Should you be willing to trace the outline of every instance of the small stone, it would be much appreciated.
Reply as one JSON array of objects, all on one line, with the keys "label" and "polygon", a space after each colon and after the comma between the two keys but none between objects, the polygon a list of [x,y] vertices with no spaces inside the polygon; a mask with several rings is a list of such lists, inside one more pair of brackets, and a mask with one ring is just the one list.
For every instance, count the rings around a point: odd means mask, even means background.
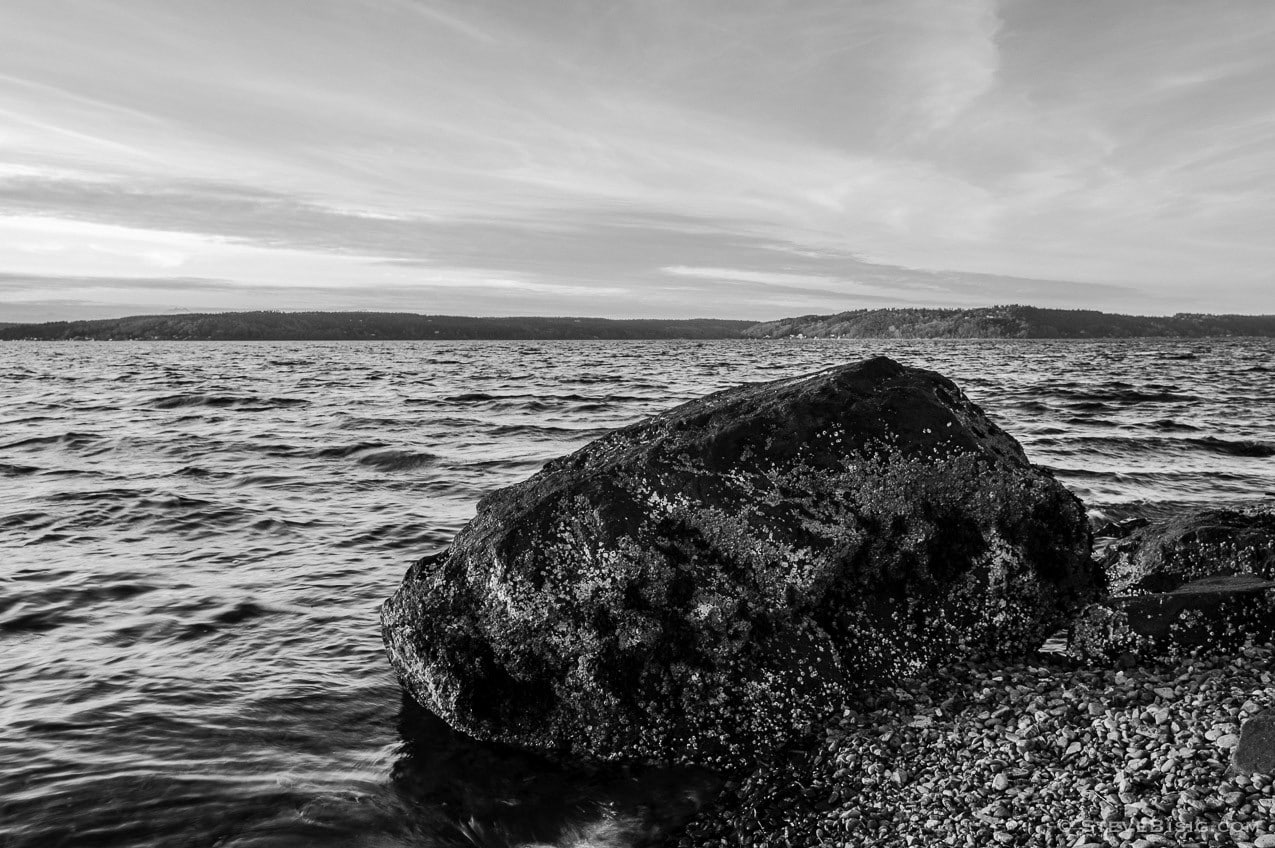
[{"label": "small stone", "polygon": [[1244,774],[1260,773],[1265,774],[1275,773],[1275,711],[1266,711],[1253,716],[1243,723],[1238,744],[1233,750],[1233,762],[1237,770]]},{"label": "small stone", "polygon": [[1241,738],[1236,734],[1225,734],[1217,738],[1216,743],[1218,747],[1224,750],[1230,750],[1238,747]]},{"label": "small stone", "polygon": [[1009,784],[1008,778],[1004,772],[997,774],[992,783],[992,788],[999,792],[1003,792],[1008,788]]},{"label": "small stone", "polygon": [[1275,834],[1265,834],[1256,838],[1253,843],[1256,848],[1275,848]]}]

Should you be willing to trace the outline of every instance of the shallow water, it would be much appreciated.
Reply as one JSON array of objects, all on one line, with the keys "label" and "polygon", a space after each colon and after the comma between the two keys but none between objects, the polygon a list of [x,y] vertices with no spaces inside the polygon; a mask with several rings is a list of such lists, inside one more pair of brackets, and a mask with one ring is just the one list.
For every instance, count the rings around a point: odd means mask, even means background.
[{"label": "shallow water", "polygon": [[772,379],[881,353],[947,374],[1087,503],[1096,521],[1275,494],[1275,340],[809,342],[6,343],[0,353],[0,845],[178,846],[630,844],[685,815],[712,784],[703,774],[563,773],[516,754],[472,746],[404,706],[381,649],[376,610],[412,559],[445,546],[485,492],[511,483],[605,431],[696,396],[744,381]]}]

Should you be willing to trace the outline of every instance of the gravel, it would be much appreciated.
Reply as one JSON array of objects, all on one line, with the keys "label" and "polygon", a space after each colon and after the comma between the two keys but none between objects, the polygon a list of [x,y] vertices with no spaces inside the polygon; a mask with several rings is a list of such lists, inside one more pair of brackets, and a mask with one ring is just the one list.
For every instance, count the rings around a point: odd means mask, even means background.
[{"label": "gravel", "polygon": [[841,718],[809,730],[800,747],[770,759],[745,779],[728,782],[722,795],[673,844],[686,848],[710,846],[1081,846],[1230,845],[1275,847],[1275,777],[1231,774],[1229,763],[1242,720],[1275,702],[1275,645],[1250,645],[1227,655],[1195,655],[1170,663],[1121,670],[1085,667],[1067,657],[1042,655],[1020,665],[959,664],[911,681],[843,709]]}]

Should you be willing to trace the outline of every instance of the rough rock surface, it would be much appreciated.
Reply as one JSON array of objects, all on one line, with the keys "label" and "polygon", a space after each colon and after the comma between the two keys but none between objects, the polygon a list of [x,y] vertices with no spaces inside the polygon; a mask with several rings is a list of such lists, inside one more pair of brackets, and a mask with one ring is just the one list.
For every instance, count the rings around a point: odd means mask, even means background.
[{"label": "rough rock surface", "polygon": [[1267,710],[1248,718],[1241,726],[1238,743],[1233,753],[1233,766],[1240,773],[1248,775],[1256,773],[1275,775],[1275,711]]},{"label": "rough rock surface", "polygon": [[610,434],[480,502],[477,515],[445,552],[417,561],[381,612],[388,656],[406,688],[418,701],[464,733],[568,757],[625,758],[731,766],[745,764],[839,704],[846,693],[897,678],[950,658],[1024,652],[1037,646],[1098,588],[1082,504],[1048,474],[1030,465],[1019,446],[942,376],[878,358],[798,378],[742,386],[697,400]]},{"label": "rough rock surface", "polygon": [[1275,580],[1275,502],[1253,504],[1241,509],[1208,509],[1192,511],[1149,523],[1114,542],[1105,550],[1103,567],[1110,580],[1113,594],[1133,594],[1141,591],[1166,592],[1192,580],[1212,575],[1251,574]]},{"label": "rough rock surface", "polygon": [[1175,657],[1196,649],[1223,649],[1236,647],[1248,639],[1266,642],[1275,636],[1275,582],[1245,574],[1214,576],[1188,582],[1168,592],[1135,594],[1109,598],[1084,609],[1073,624],[1070,647],[1082,656],[1101,660]]}]

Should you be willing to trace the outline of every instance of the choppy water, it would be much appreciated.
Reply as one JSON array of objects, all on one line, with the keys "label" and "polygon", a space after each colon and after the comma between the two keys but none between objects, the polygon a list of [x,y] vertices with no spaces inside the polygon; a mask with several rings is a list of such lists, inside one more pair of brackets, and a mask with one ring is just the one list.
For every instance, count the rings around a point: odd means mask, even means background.
[{"label": "choppy water", "polygon": [[512,482],[605,431],[695,396],[743,381],[773,379],[880,353],[946,373],[1088,503],[1096,520],[1153,512],[1169,504],[1216,503],[1275,494],[1275,343],[1271,340],[1111,342],[193,343],[11,343],[0,346],[0,846],[191,846],[625,844],[685,812],[707,781],[696,774],[564,774],[515,755],[467,745],[427,718],[405,710],[381,649],[376,610],[411,559],[445,545],[485,492]]}]

